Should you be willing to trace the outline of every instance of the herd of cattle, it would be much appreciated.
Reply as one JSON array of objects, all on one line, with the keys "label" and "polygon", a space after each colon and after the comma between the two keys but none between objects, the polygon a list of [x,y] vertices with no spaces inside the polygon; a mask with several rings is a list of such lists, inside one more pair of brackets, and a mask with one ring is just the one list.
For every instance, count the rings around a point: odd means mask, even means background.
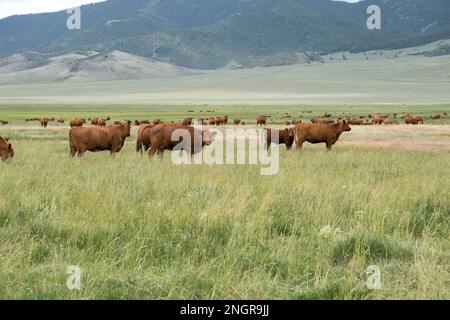
[{"label": "herd of cattle", "polygon": [[[100,151],[109,151],[112,155],[122,150],[126,139],[130,136],[132,124],[139,126],[136,139],[136,152],[148,151],[149,159],[157,154],[161,156],[165,150],[173,150],[175,146],[183,144],[183,149],[193,154],[200,151],[203,147],[212,143],[215,136],[207,129],[200,129],[193,127],[194,120],[191,116],[178,122],[165,122],[160,119],[150,120],[135,120],[115,121],[109,126],[110,117],[103,118],[73,118],[66,120],[71,128],[69,135],[70,153],[72,157],[76,155],[81,156],[87,151],[95,152]],[[333,120],[331,114],[325,113],[322,117],[310,119],[311,124],[304,123],[300,120],[286,121],[286,125],[295,125],[289,128],[278,130],[277,135],[271,135],[275,129],[266,129],[266,145],[269,150],[272,143],[283,144],[290,150],[295,142],[298,149],[301,149],[304,142],[315,143],[325,143],[328,151],[336,143],[343,132],[351,131],[350,125],[390,125],[399,124],[398,119],[403,119],[406,124],[424,124],[424,116],[404,115],[399,118],[399,114],[385,115],[369,115],[356,118],[349,117]],[[3,161],[14,157],[14,149],[7,139],[0,137],[0,157]],[[229,124],[228,115],[206,119],[197,119],[195,124],[220,126]],[[38,121],[43,128],[47,128],[49,122],[65,123],[65,119],[45,118],[32,118],[25,121]],[[172,134],[179,129],[185,129],[190,135],[190,141],[185,141],[181,138],[177,141],[171,141]],[[259,115],[256,119],[256,126],[266,126],[270,115]],[[449,116],[447,112],[440,114],[432,114],[429,119],[435,120]],[[240,119],[234,119],[233,125],[246,125]],[[201,141],[201,148],[194,146],[194,141]],[[0,120],[1,125],[8,125],[8,121]],[[273,137],[278,137],[277,141],[272,141]],[[90,122],[90,126],[84,126],[88,121]],[[286,117],[291,117],[287,112]]]}]

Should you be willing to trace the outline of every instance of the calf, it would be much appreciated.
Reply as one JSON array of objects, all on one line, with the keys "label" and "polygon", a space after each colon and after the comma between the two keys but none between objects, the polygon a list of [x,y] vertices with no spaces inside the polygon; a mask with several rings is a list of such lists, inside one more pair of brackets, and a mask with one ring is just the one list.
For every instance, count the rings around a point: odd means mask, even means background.
[{"label": "calf", "polygon": [[[279,145],[284,144],[288,150],[290,150],[293,144],[295,139],[294,132],[294,128],[287,128],[283,130],[266,129],[266,146],[267,150],[269,150],[272,143],[278,144]],[[276,135],[273,138],[272,136],[273,131],[278,131],[278,140],[272,140],[272,138],[276,139]]]}]

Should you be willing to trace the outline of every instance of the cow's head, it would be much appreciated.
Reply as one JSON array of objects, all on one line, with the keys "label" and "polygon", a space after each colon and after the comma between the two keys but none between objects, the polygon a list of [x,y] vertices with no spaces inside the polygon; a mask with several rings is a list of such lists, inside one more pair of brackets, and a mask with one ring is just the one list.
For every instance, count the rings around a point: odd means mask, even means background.
[{"label": "cow's head", "polygon": [[214,139],[217,134],[217,132],[211,132],[211,131],[206,129],[202,131],[202,140],[204,145],[211,145],[213,143]]},{"label": "cow's head", "polygon": [[351,131],[351,127],[350,127],[348,122],[345,120],[344,120],[338,124],[341,126],[341,127],[343,131]]},{"label": "cow's head", "polygon": [[295,129],[293,128],[287,128],[285,129],[287,136],[287,141],[285,141],[286,146],[288,150],[291,148],[294,142],[295,138]]}]

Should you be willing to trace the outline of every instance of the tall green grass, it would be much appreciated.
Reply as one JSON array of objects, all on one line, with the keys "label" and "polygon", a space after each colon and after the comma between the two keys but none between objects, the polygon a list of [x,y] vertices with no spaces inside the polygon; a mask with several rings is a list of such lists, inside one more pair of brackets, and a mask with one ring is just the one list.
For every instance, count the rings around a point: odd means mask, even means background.
[{"label": "tall green grass", "polygon": [[[328,154],[323,147],[308,146],[303,152],[287,152],[282,148],[280,173],[275,176],[260,176],[258,166],[174,166],[167,153],[162,163],[157,159],[150,161],[135,154],[131,139],[123,151],[112,159],[108,153],[87,154],[83,159],[69,159],[68,143],[58,138],[45,140],[15,140],[16,157],[13,162],[0,164],[0,298],[7,299],[132,299],[250,298],[261,299],[449,299],[449,275],[450,159],[447,153],[337,146]],[[82,268],[81,291],[71,291],[66,287],[67,265],[78,265]],[[374,290],[367,289],[365,270],[370,265],[380,266],[382,273],[382,289]],[[321,232],[327,225],[329,232]]]}]

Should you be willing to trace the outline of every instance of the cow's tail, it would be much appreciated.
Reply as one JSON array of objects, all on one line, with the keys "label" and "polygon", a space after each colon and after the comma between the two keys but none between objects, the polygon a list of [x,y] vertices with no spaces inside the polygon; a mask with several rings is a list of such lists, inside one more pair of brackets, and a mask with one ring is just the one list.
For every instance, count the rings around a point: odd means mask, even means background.
[{"label": "cow's tail", "polygon": [[139,130],[137,135],[136,142],[136,152],[138,153],[140,152],[142,156],[143,152],[143,147],[141,139],[141,130]]},{"label": "cow's tail", "polygon": [[69,132],[69,136],[70,152],[72,157],[74,157],[76,155],[77,151],[77,149],[75,141],[73,137],[73,133],[74,129],[72,128]]}]

